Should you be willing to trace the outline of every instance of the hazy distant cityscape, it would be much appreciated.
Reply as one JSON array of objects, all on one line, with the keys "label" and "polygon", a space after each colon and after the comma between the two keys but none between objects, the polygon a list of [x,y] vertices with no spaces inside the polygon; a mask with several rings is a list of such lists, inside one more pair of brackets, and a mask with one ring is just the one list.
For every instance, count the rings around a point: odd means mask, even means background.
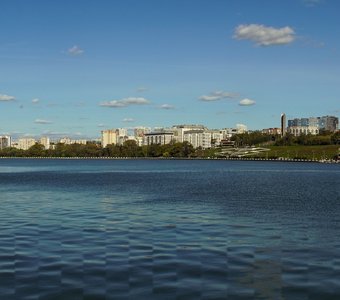
[{"label": "hazy distant cityscape", "polygon": [[[113,128],[100,131],[100,138],[92,140],[80,139],[72,139],[69,137],[64,137],[57,139],[52,139],[48,136],[41,136],[39,139],[31,137],[21,137],[14,139],[8,135],[0,135],[0,150],[11,147],[23,150],[27,150],[37,143],[43,145],[45,149],[54,149],[55,145],[59,143],[68,145],[73,144],[86,144],[89,142],[100,144],[104,149],[109,144],[121,145],[130,140],[135,141],[138,146],[148,146],[154,144],[164,145],[173,142],[187,142],[195,148],[207,149],[221,146],[221,144],[229,142],[232,137],[236,134],[242,134],[252,132],[245,124],[238,124],[233,128],[210,129],[203,125],[197,124],[183,124],[181,125],[175,125],[169,128],[161,127],[152,128],[148,127],[122,128]],[[323,131],[334,132],[338,131],[339,121],[338,117],[332,116],[297,118],[286,121],[286,114],[281,114],[281,127],[265,128],[260,131],[263,134],[284,136],[288,133],[295,136],[306,135],[316,135]]]}]

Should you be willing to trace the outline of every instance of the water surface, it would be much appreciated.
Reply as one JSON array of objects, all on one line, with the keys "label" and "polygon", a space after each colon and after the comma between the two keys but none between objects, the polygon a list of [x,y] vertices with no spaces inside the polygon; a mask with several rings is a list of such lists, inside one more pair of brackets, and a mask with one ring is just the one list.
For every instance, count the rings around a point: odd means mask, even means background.
[{"label": "water surface", "polygon": [[235,161],[145,160],[56,160],[0,159],[0,299],[340,299],[340,166],[327,164]]}]

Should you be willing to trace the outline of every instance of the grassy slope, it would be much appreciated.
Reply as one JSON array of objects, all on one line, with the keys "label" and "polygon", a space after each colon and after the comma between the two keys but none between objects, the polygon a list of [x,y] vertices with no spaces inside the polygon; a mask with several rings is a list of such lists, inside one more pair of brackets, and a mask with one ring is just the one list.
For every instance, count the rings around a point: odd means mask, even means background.
[{"label": "grassy slope", "polygon": [[263,157],[274,158],[278,157],[289,158],[316,159],[318,160],[323,159],[332,159],[338,153],[339,145],[331,145],[313,146],[309,146],[296,145],[292,146],[266,146],[271,150],[267,153],[264,153],[257,156],[258,157]]}]

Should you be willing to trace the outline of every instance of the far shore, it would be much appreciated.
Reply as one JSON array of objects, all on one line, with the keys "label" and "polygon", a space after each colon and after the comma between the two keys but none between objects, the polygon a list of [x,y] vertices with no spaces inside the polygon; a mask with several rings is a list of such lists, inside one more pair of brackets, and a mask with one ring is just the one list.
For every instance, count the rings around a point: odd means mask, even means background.
[{"label": "far shore", "polygon": [[259,161],[282,162],[293,162],[316,163],[330,163],[335,164],[340,163],[340,160],[316,160],[306,159],[284,158],[261,158],[239,157],[231,157],[227,158],[213,157],[198,158],[184,157],[0,157],[0,159],[42,159],[65,160],[220,160],[225,161],[223,160],[238,161]]}]

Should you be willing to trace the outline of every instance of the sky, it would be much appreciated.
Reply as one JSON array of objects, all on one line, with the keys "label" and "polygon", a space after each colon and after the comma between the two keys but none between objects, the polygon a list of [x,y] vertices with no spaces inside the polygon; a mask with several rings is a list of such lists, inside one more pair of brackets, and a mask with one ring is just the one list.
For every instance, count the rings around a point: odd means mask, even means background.
[{"label": "sky", "polygon": [[340,0],[165,0],[57,0],[1,0],[0,5],[0,133],[15,136],[64,136],[84,138],[99,138],[101,130],[113,128],[156,127],[169,127],[176,124],[202,124],[210,128],[230,128],[242,123],[253,130],[280,126],[280,115],[285,112],[288,119],[303,117],[330,115],[340,116]]}]

